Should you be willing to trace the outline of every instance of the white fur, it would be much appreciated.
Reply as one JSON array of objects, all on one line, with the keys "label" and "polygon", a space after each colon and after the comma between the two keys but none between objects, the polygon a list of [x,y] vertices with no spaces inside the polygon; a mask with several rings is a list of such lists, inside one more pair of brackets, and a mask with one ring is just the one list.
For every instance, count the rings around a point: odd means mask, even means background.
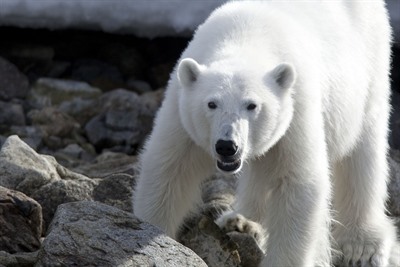
[{"label": "white fur", "polygon": [[[388,171],[386,159],[390,91],[389,86],[390,28],[383,0],[370,1],[231,2],[216,10],[198,30],[172,75],[164,101],[155,121],[154,128],[141,156],[141,172],[134,198],[134,211],[140,217],[160,227],[173,237],[183,217],[198,199],[200,182],[215,171],[216,162],[221,159],[214,148],[217,140],[232,140],[238,147],[237,157],[241,160],[240,168],[231,172],[240,174],[237,200],[233,212],[226,214],[218,222],[222,225],[236,221],[254,235],[257,225],[243,222],[243,216],[259,223],[267,230],[266,255],[261,266],[329,266],[332,262],[331,248],[342,252],[345,264],[369,263],[373,266],[387,266],[396,238],[395,227],[385,214],[386,186]],[[332,226],[334,241],[330,240],[331,205],[336,223]]]}]

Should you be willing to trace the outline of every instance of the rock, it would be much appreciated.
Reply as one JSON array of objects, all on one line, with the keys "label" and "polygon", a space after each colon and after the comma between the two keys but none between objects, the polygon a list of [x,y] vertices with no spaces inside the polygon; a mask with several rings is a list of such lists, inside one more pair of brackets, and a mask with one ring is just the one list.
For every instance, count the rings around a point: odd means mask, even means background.
[{"label": "rock", "polygon": [[56,210],[59,205],[64,203],[85,200],[93,200],[92,195],[93,190],[97,185],[99,181],[85,178],[86,179],[70,180],[57,180],[49,183],[43,186],[39,189],[32,193],[32,197],[36,200],[42,205],[43,209],[43,214],[44,226],[46,230],[53,217]]},{"label": "rock", "polygon": [[45,137],[45,133],[37,126],[12,126],[10,130],[11,135],[17,135],[26,143],[32,148],[36,151],[38,151],[43,143],[43,141]]},{"label": "rock", "polygon": [[135,92],[142,93],[151,92],[152,90],[151,86],[146,82],[144,81],[138,80],[134,78],[129,78],[126,83],[129,88],[132,88]]},{"label": "rock", "polygon": [[70,136],[72,132],[76,131],[81,127],[73,118],[68,115],[61,112],[53,107],[47,107],[40,110],[33,110],[28,113],[28,116],[32,122],[32,125],[40,127],[44,133],[48,136],[52,136],[63,137]]},{"label": "rock", "polygon": [[100,108],[100,107],[96,105],[96,100],[94,99],[86,99],[76,98],[69,101],[65,101],[61,103],[58,107],[58,110],[73,117],[80,125],[85,125],[87,122],[89,120],[99,112]]},{"label": "rock", "polygon": [[233,231],[226,234],[231,238],[231,240],[239,245],[238,246],[237,250],[240,256],[241,262],[240,267],[248,267],[259,266],[265,254],[260,248],[253,237],[247,234]]},{"label": "rock", "polygon": [[92,199],[91,195],[94,187],[98,184],[98,180],[89,179],[88,177],[71,171],[58,164],[54,157],[45,155],[38,154],[16,136],[10,136],[4,144],[0,152],[0,185],[12,189],[20,191],[34,198],[41,204],[46,225],[50,222],[55,210],[59,204],[66,202],[72,201]]},{"label": "rock", "polygon": [[143,140],[147,134],[151,131],[152,121],[154,114],[148,115],[149,111],[144,108],[143,100],[135,93],[122,89],[118,89],[105,94],[100,97],[95,106],[101,109],[98,114],[89,121],[85,126],[86,134],[92,144],[100,151],[105,148],[109,148],[115,151],[132,154]]},{"label": "rock", "polygon": [[38,250],[41,244],[40,240],[42,233],[42,209],[39,203],[20,192],[8,189],[0,186],[0,249],[10,253],[25,252],[32,252]]},{"label": "rock", "polygon": [[50,78],[41,78],[36,81],[30,93],[29,98],[31,105],[37,108],[41,108],[54,105],[58,105],[66,101],[70,101],[77,98],[84,99],[91,99],[95,98],[101,94],[100,90],[91,86],[84,82],[77,81],[56,79]]},{"label": "rock", "polygon": [[93,196],[94,200],[104,203],[108,205],[113,206],[128,212],[132,212],[133,209],[132,204],[132,195],[135,184],[135,177],[131,175],[121,173],[117,173],[108,176],[105,178],[100,180],[98,184],[93,191]]},{"label": "rock", "polygon": [[11,267],[32,267],[36,263],[39,251],[24,253],[17,253],[11,254],[4,251],[0,251],[0,266]]},{"label": "rock", "polygon": [[57,161],[62,165],[68,168],[75,167],[87,163],[85,162],[93,161],[95,158],[96,153],[95,152],[94,147],[87,143],[82,145],[85,147],[83,147],[77,144],[73,143],[68,145],[62,149],[61,149],[57,151],[53,154]]},{"label": "rock", "polygon": [[24,111],[22,105],[18,103],[0,101],[0,130],[6,128],[8,128],[13,125],[25,125],[26,122],[25,119]]},{"label": "rock", "polygon": [[43,134],[43,144],[52,150],[58,150],[63,148],[70,144],[79,143],[77,144],[86,143],[86,139],[82,136],[83,132],[79,124],[75,119],[53,107],[46,107],[40,110],[32,110],[28,113],[28,117],[30,118],[32,125],[36,126],[40,129]]},{"label": "rock", "polygon": [[195,253],[166,236],[157,228],[147,223],[141,222],[132,214],[107,205],[96,202],[88,202],[84,201],[64,204],[59,206],[42,246],[36,266],[132,266],[207,266]]},{"label": "rock", "polygon": [[185,220],[180,230],[177,234],[177,240],[184,245],[190,248],[206,262],[207,266],[212,267],[229,267],[240,266],[241,259],[238,252],[238,244],[232,241],[230,237],[225,233],[214,223],[213,218],[211,218],[202,214],[190,214]]},{"label": "rock", "polygon": [[204,204],[202,204],[198,210],[193,212],[186,217],[177,235],[179,242],[190,248],[198,254],[208,265],[217,267],[222,266],[236,266],[247,267],[258,266],[264,256],[264,254],[257,244],[254,238],[247,234],[236,232],[230,232],[226,233],[219,228],[214,222],[222,212],[231,209],[231,205],[235,198],[235,193],[237,180],[235,176],[224,176],[216,174],[204,182],[202,186],[202,197]]},{"label": "rock", "polygon": [[8,61],[0,57],[0,100],[9,100],[13,98],[24,98],[27,96],[29,89],[29,83],[27,77],[20,72],[17,67]]},{"label": "rock", "polygon": [[3,144],[6,140],[8,138],[4,137],[6,136],[0,135],[0,148],[1,148]]},{"label": "rock", "polygon": [[61,167],[57,163],[53,157],[38,154],[18,137],[14,135],[7,138],[6,142],[4,143],[0,152],[0,185],[8,188],[20,191],[28,195],[30,195],[44,185],[50,182],[61,179],[58,169]]},{"label": "rock", "polygon": [[114,174],[118,174],[123,173],[132,176],[136,175],[136,167],[135,165],[137,160],[136,156],[129,156],[125,154],[121,153],[109,152],[104,152],[97,157],[93,163],[84,164],[72,169],[74,171],[82,174],[88,177],[97,178],[104,178]]},{"label": "rock", "polygon": [[71,63],[66,61],[61,61],[53,60],[51,63],[50,67],[46,75],[46,77],[53,78],[60,78],[63,74],[67,72],[67,70],[71,67]]},{"label": "rock", "polygon": [[118,69],[118,68],[105,62],[95,59],[77,59],[73,64],[71,73],[68,77],[73,80],[83,81],[88,83],[96,87],[100,88],[104,90],[109,90],[125,86],[122,75]]},{"label": "rock", "polygon": [[389,199],[388,204],[388,210],[390,214],[396,216],[400,216],[400,151],[398,150],[391,150],[390,153],[389,162],[391,177],[391,179],[388,186]]}]

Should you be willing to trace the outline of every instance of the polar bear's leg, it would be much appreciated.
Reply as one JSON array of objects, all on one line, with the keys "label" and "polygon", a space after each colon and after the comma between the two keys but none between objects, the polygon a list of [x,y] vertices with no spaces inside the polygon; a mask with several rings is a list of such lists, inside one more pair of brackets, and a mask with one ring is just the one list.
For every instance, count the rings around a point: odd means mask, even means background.
[{"label": "polar bear's leg", "polygon": [[299,183],[288,180],[293,178],[284,178],[279,189],[271,192],[271,195],[266,207],[268,212],[266,217],[268,221],[268,237],[266,255],[262,266],[323,266],[327,267],[330,266],[330,253],[329,226],[330,220],[327,201],[322,199],[328,189],[318,186],[315,182],[311,183]]},{"label": "polar bear's leg", "polygon": [[386,185],[388,178],[388,169],[386,157],[387,145],[386,137],[387,131],[387,123],[389,108],[385,97],[379,96],[370,101],[367,111],[363,133],[359,142],[351,155],[335,165],[334,170],[334,207],[337,213],[337,223],[334,228],[333,233],[338,249],[342,251],[344,264],[355,264],[360,263],[364,266],[384,267],[388,265],[390,254],[396,238],[395,228],[393,224],[385,214],[385,201],[387,197]]},{"label": "polar bear's leg", "polygon": [[220,228],[226,232],[230,232],[234,231],[246,233],[252,236],[257,242],[260,248],[265,252],[266,246],[266,241],[267,239],[265,225],[262,224],[262,218],[263,220],[265,215],[266,199],[267,197],[265,192],[267,187],[266,179],[259,179],[253,174],[257,172],[257,164],[253,164],[249,162],[243,166],[243,167],[240,177],[238,177],[238,183],[236,196],[236,200],[233,204],[233,210],[227,210],[218,218],[216,222],[220,227]]},{"label": "polar bear's leg", "polygon": [[176,231],[183,218],[196,201],[200,199],[200,183],[212,173],[214,166],[209,156],[199,147],[192,142],[180,124],[176,103],[166,100],[159,112],[152,134],[145,147],[140,159],[140,176],[136,186],[133,202],[134,212],[138,217],[160,227],[171,237],[175,237]]},{"label": "polar bear's leg", "polygon": [[258,242],[262,249],[266,252],[266,256],[261,265],[262,266],[330,266],[329,214],[328,201],[330,188],[327,174],[325,178],[319,177],[318,182],[309,180],[300,182],[300,178],[293,173],[291,177],[272,178],[280,171],[272,172],[270,168],[264,166],[274,166],[272,159],[277,157],[270,150],[270,160],[264,158],[251,164],[250,170],[245,177],[240,177],[239,182],[237,200],[234,206],[235,210],[226,213],[216,222],[225,230],[246,232],[252,235]]}]

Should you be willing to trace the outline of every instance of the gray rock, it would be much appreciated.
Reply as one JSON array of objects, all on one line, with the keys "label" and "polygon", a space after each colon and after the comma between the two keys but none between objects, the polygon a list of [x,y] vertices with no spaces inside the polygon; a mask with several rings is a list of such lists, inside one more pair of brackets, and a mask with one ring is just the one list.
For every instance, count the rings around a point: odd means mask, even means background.
[{"label": "gray rock", "polygon": [[81,158],[85,151],[82,147],[77,144],[70,144],[58,152],[62,152],[64,154],[77,159]]},{"label": "gray rock", "polygon": [[119,151],[127,153],[133,153],[136,148],[142,141],[147,134],[151,131],[152,121],[152,116],[148,115],[143,106],[143,100],[136,93],[121,89],[117,89],[103,95],[96,102],[95,106],[100,108],[97,114],[84,127],[87,135],[91,143],[95,145],[98,149],[111,148],[115,151]]},{"label": "gray rock", "polygon": [[128,153],[129,152],[129,148],[140,142],[143,138],[142,133],[142,126],[139,120],[134,119],[138,117],[136,111],[119,111],[111,110],[103,114],[96,116],[86,124],[85,129],[89,141],[95,146],[99,148],[109,148],[117,146],[125,146]]},{"label": "gray rock", "polygon": [[44,227],[46,230],[52,219],[57,208],[60,204],[77,201],[84,200],[93,200],[92,195],[93,190],[97,185],[99,181],[85,178],[86,179],[70,180],[57,180],[47,184],[43,186],[39,189],[32,193],[32,197],[40,203],[43,208],[43,213]]},{"label": "gray rock", "polygon": [[5,100],[9,100],[13,98],[24,98],[27,96],[29,89],[29,83],[27,77],[20,72],[17,67],[8,61],[0,57],[0,99]]},{"label": "gray rock", "polygon": [[121,153],[108,152],[104,152],[98,156],[93,163],[84,164],[72,169],[74,171],[82,174],[88,177],[97,178],[104,178],[114,174],[121,173],[127,174],[133,177],[136,173],[136,168],[137,156],[129,156],[125,154]]},{"label": "gray rock", "polygon": [[389,161],[391,177],[391,179],[388,186],[388,192],[390,197],[388,203],[388,209],[391,215],[398,216],[400,216],[400,151],[398,150],[391,150]]},{"label": "gray rock", "polygon": [[124,86],[123,77],[118,68],[108,63],[95,59],[77,59],[73,64],[71,73],[69,77],[70,79],[75,80],[83,81],[95,86],[104,90],[109,90],[117,88]]},{"label": "gray rock", "polygon": [[135,184],[135,177],[131,175],[120,173],[110,175],[105,178],[100,180],[99,184],[97,185],[93,191],[93,196],[94,200],[110,205],[129,212],[132,212],[133,209],[132,204],[132,194]]},{"label": "gray rock", "polygon": [[177,235],[177,240],[184,245],[190,248],[206,262],[207,266],[214,267],[229,267],[240,266],[241,259],[238,252],[238,244],[232,241],[233,240],[215,224],[213,218],[211,218],[202,214],[190,214],[185,220],[183,225]]},{"label": "gray rock", "polygon": [[0,266],[11,267],[32,267],[37,262],[38,252],[40,251],[21,253],[15,253],[11,254],[4,251],[0,251]]},{"label": "gray rock", "polygon": [[0,126],[1,124],[0,129],[4,127],[4,126],[8,126],[9,127],[13,125],[25,125],[26,122],[23,108],[21,104],[17,103],[0,101]]},{"label": "gray rock", "polygon": [[233,232],[226,233],[217,226],[214,221],[219,217],[222,212],[231,209],[231,205],[235,198],[235,192],[237,184],[237,178],[234,176],[226,176],[215,174],[202,184],[202,199],[204,203],[200,205],[199,209],[193,212],[186,217],[177,235],[180,242],[194,251],[210,266],[220,267],[221,266],[238,266],[247,267],[258,266],[264,255],[253,237],[245,233]]},{"label": "gray rock", "polygon": [[131,78],[126,81],[128,87],[133,89],[135,92],[142,93],[151,92],[152,90],[151,86],[146,82],[144,81],[138,80],[135,78]]},{"label": "gray rock", "polygon": [[41,108],[60,104],[65,101],[70,101],[77,98],[84,99],[92,99],[100,95],[101,93],[100,89],[92,87],[86,83],[77,81],[56,79],[50,78],[41,78],[36,81],[30,93],[29,98],[31,105],[37,108]]},{"label": "gray rock", "polygon": [[94,99],[88,99],[74,98],[73,100],[67,101],[62,102],[58,107],[58,110],[73,117],[80,125],[85,125],[87,122],[89,120],[99,112],[100,108],[100,107],[96,105],[96,100]]},{"label": "gray rock", "polygon": [[87,143],[82,145],[83,147],[76,143],[72,143],[61,149],[56,151],[53,155],[60,164],[68,168],[75,167],[85,164],[94,160],[96,155],[94,147]]},{"label": "gray rock", "polygon": [[[189,217],[190,219],[186,220],[184,225],[178,235],[178,240],[184,245],[190,248],[204,260],[209,267],[218,267],[222,266],[229,267],[233,266],[248,267],[258,266],[263,258],[264,254],[257,244],[254,238],[247,234],[238,232],[232,232],[226,233],[220,229],[214,221],[216,216],[210,216],[210,210],[204,209],[202,214],[195,216]],[[215,210],[211,212],[215,214]]]},{"label": "gray rock", "polygon": [[62,61],[52,60],[50,67],[46,75],[46,77],[53,78],[59,78],[63,74],[71,67],[71,63],[66,61]]},{"label": "gray rock", "polygon": [[14,135],[7,138],[6,142],[4,143],[0,152],[0,185],[8,188],[20,191],[28,195],[30,195],[44,185],[50,182],[61,179],[59,171],[60,166],[57,163],[53,157],[44,155],[39,155],[18,137]]},{"label": "gray rock", "polygon": [[81,127],[73,118],[68,115],[63,113],[57,109],[53,107],[47,107],[40,110],[33,110],[28,113],[28,116],[34,126],[38,126],[46,136],[51,136],[64,137],[71,136],[73,132],[75,132]]},{"label": "gray rock", "polygon": [[94,188],[97,184],[98,180],[89,179],[88,177],[71,171],[58,164],[54,157],[45,155],[38,154],[16,136],[10,136],[4,144],[0,152],[0,185],[12,189],[20,191],[34,198],[41,204],[46,225],[50,222],[53,215],[58,205],[65,202],[92,199],[91,195]]},{"label": "gray rock", "polygon": [[10,253],[25,252],[32,252],[38,250],[40,247],[40,238],[42,234],[42,209],[39,203],[20,192],[8,189],[0,186],[0,246],[0,250],[6,251]]},{"label": "gray rock", "polygon": [[0,135],[0,148],[1,148],[3,144],[6,140],[8,138],[4,137],[6,136]]},{"label": "gray rock", "polygon": [[226,234],[231,238],[231,240],[239,245],[238,246],[237,250],[240,256],[241,261],[240,266],[243,267],[250,267],[259,266],[261,262],[265,255],[256,242],[254,238],[247,234],[238,232],[230,232]]},{"label": "gray rock", "polygon": [[11,135],[16,135],[20,138],[32,148],[36,151],[39,150],[42,144],[45,137],[45,134],[40,127],[36,126],[12,126],[10,130]]},{"label": "gray rock", "polygon": [[96,202],[87,202],[83,201],[64,204],[59,206],[42,247],[36,267],[43,266],[166,266],[207,266],[195,253],[166,236],[157,228],[146,223],[139,221],[133,214]]}]

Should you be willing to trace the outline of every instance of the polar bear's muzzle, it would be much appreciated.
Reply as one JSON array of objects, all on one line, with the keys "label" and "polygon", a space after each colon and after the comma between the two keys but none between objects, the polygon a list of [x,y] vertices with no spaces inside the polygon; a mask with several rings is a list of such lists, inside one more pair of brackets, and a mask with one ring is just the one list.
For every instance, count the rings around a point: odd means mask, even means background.
[{"label": "polar bear's muzzle", "polygon": [[223,158],[224,159],[218,159],[217,161],[217,165],[218,169],[224,172],[230,173],[234,173],[240,170],[242,163],[241,159],[237,159],[233,161],[230,160],[230,158],[228,162],[227,159]]},{"label": "polar bear's muzzle", "polygon": [[222,139],[218,140],[215,146],[215,151],[216,151],[218,155],[217,164],[217,168],[222,171],[225,172],[230,173],[234,173],[241,169],[242,163],[240,156],[239,149],[237,145],[233,141],[229,140],[220,140]]}]

